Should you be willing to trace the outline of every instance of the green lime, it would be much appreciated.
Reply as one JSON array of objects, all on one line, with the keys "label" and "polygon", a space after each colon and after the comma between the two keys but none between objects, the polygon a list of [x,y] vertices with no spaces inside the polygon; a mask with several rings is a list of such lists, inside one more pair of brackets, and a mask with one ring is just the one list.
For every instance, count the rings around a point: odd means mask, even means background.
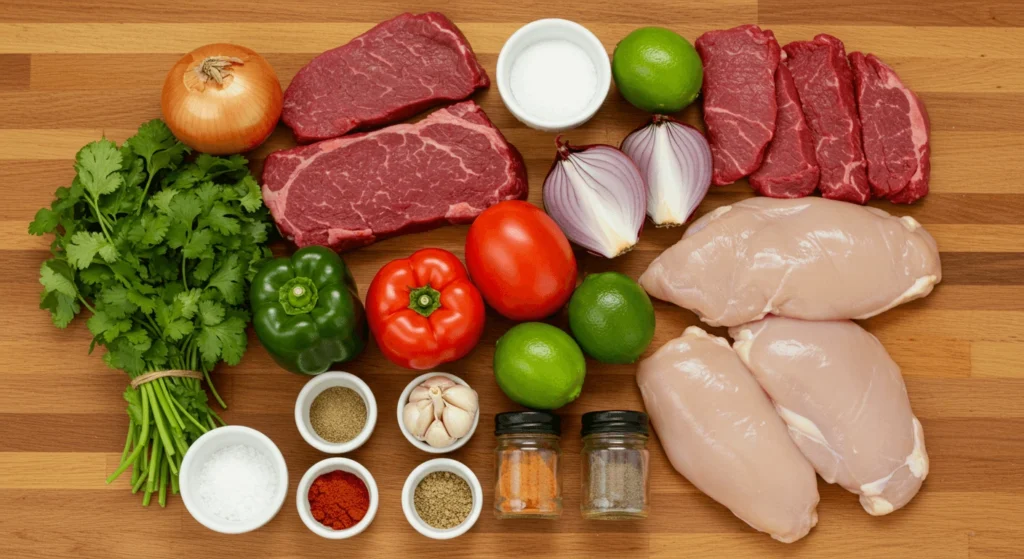
[{"label": "green lime", "polygon": [[497,341],[494,359],[494,371],[497,384],[511,399],[524,406],[537,409],[556,409],[575,400],[582,390],[585,374],[585,359],[578,345],[570,336],[560,329],[545,323],[529,322],[514,326]]},{"label": "green lime", "polygon": [[622,364],[635,362],[644,352],[653,339],[655,328],[655,318],[653,306],[647,293],[633,280],[627,276],[616,272],[609,272],[588,275],[572,295],[568,307],[570,328],[573,334],[586,353],[601,362]]},{"label": "green lime", "polygon": [[661,27],[645,27],[634,30],[618,44],[613,54],[612,71],[617,86],[625,99],[638,108],[653,113],[677,113],[695,100],[702,86],[703,72],[701,59],[691,43],[679,34]]}]

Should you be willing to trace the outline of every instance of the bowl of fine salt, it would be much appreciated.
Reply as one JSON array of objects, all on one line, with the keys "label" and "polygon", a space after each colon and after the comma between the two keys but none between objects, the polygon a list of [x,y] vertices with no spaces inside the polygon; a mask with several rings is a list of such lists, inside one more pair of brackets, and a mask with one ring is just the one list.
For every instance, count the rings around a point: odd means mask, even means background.
[{"label": "bowl of fine salt", "polygon": [[211,430],[195,441],[183,458],[179,474],[180,491],[186,508],[194,519],[211,530],[227,534],[239,534],[258,529],[271,520],[281,508],[288,490],[288,473],[284,458],[277,446],[263,433],[244,426],[227,426]]}]

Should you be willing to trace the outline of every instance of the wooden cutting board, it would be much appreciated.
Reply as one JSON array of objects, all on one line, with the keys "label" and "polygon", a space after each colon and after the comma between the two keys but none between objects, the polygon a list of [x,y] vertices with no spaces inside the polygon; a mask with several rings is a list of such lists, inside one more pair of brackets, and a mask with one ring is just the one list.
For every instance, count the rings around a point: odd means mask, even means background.
[{"label": "wooden cutting board", "polygon": [[[160,557],[275,556],[410,557],[433,556],[699,556],[1024,557],[1024,133],[1024,4],[1014,0],[739,0],[551,2],[547,0],[430,2],[426,0],[277,2],[173,0],[44,1],[0,0],[0,292],[0,538],[6,557]],[[559,521],[496,521],[492,516],[493,414],[515,408],[491,379],[493,344],[513,323],[490,313],[484,339],[470,357],[446,367],[478,389],[483,407],[479,431],[466,447],[450,455],[473,468],[485,486],[485,511],[471,533],[451,542],[433,542],[412,531],[400,509],[400,490],[408,472],[430,456],[409,446],[400,433],[394,413],[400,391],[416,374],[388,364],[374,346],[344,368],[363,377],[374,390],[382,411],[371,441],[350,456],[370,468],[380,485],[381,506],[374,524],[357,539],[331,543],[308,532],[297,515],[292,492],[275,520],[256,533],[232,537],[212,533],[193,521],[176,496],[165,508],[142,508],[123,478],[109,487],[102,482],[118,461],[127,422],[121,395],[126,377],[87,353],[89,336],[82,319],[63,332],[38,307],[38,269],[51,242],[25,233],[35,211],[73,177],[73,156],[80,146],[103,135],[121,142],[146,120],[159,116],[160,88],[166,72],[182,53],[211,42],[237,42],[265,54],[285,84],[312,57],[403,11],[443,10],[461,27],[492,77],[500,46],[519,25],[543,17],[566,17],[587,25],[609,48],[638,25],[663,24],[693,40],[703,31],[754,22],[773,30],[783,44],[827,31],[845,40],[848,50],[872,51],[892,65],[925,102],[932,121],[932,194],[912,207],[877,206],[916,217],[935,236],[942,252],[944,279],[932,295],[864,322],[902,366],[914,410],[923,423],[932,464],[924,489],[907,508],[883,519],[865,515],[854,496],[821,482],[820,523],[805,540],[786,546],[753,531],[674,472],[655,438],[651,440],[653,512],[646,522],[588,523],[579,517],[579,422],[584,411],[643,407],[631,367],[590,363],[583,396],[564,410],[565,515]],[[214,379],[230,406],[224,419],[264,431],[280,446],[288,461],[292,491],[307,467],[325,457],[302,441],[293,422],[293,400],[306,379],[279,370],[253,336],[242,364],[218,370]],[[475,97],[528,162],[532,202],[540,204],[542,182],[554,153],[554,136],[525,128],[504,109],[494,86]],[[462,254],[466,227],[447,228],[393,239],[345,255],[362,289],[385,262],[434,245]],[[595,119],[567,136],[573,143],[616,143],[647,118],[612,92]],[[635,277],[683,231],[647,228],[636,251],[614,261],[579,255],[583,272],[617,270]],[[656,348],[697,321],[690,312],[657,302]],[[712,190],[700,212],[750,196],[746,182]],[[253,157],[257,171],[266,153],[293,145],[283,125]],[[696,106],[683,117],[698,122]]]}]

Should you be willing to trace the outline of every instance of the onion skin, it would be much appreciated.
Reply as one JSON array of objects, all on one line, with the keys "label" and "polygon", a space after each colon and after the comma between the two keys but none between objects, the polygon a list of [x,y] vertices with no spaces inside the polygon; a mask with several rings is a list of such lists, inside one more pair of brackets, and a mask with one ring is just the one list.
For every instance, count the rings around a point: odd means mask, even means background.
[{"label": "onion skin", "polygon": [[571,241],[593,253],[608,258],[614,258],[631,250],[637,243],[644,224],[647,197],[645,183],[635,163],[624,153],[613,146],[601,144],[574,146],[562,142],[560,135],[556,140],[558,152],[544,183],[543,194],[545,209]]},{"label": "onion skin", "polygon": [[636,129],[623,140],[621,148],[637,165],[647,185],[647,213],[657,227],[671,227],[681,225],[689,219],[709,190],[712,176],[712,162],[709,144],[703,134],[698,129],[664,115],[654,115],[650,122]]},{"label": "onion skin", "polygon": [[[253,50],[241,46],[221,43],[203,46],[185,55],[169,70],[162,89],[161,107],[165,122],[177,138],[196,151],[216,155],[226,155],[250,151],[264,142],[274,130],[282,112],[283,94],[280,83],[273,69],[265,59]],[[210,57],[228,57],[242,60],[241,64],[231,63],[225,71],[226,76],[221,84],[201,79],[195,69]]]}]

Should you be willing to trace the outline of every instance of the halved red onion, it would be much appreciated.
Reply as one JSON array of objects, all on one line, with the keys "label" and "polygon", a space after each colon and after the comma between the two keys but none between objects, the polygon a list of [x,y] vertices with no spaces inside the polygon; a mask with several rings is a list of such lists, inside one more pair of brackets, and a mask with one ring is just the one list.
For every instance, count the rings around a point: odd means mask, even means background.
[{"label": "halved red onion", "polygon": [[557,153],[556,158],[544,182],[543,197],[546,211],[556,222],[570,240],[592,252],[611,259],[630,250],[637,242],[645,217],[647,195],[643,178],[633,161],[617,148],[607,145],[594,145],[574,147],[562,142],[560,136],[556,139]]},{"label": "halved red onion", "polygon": [[654,115],[650,123],[637,129],[624,139],[621,148],[636,164],[647,185],[647,212],[656,226],[670,227],[685,223],[707,194],[711,183],[712,163],[710,147],[703,134],[695,128],[663,115]]}]

